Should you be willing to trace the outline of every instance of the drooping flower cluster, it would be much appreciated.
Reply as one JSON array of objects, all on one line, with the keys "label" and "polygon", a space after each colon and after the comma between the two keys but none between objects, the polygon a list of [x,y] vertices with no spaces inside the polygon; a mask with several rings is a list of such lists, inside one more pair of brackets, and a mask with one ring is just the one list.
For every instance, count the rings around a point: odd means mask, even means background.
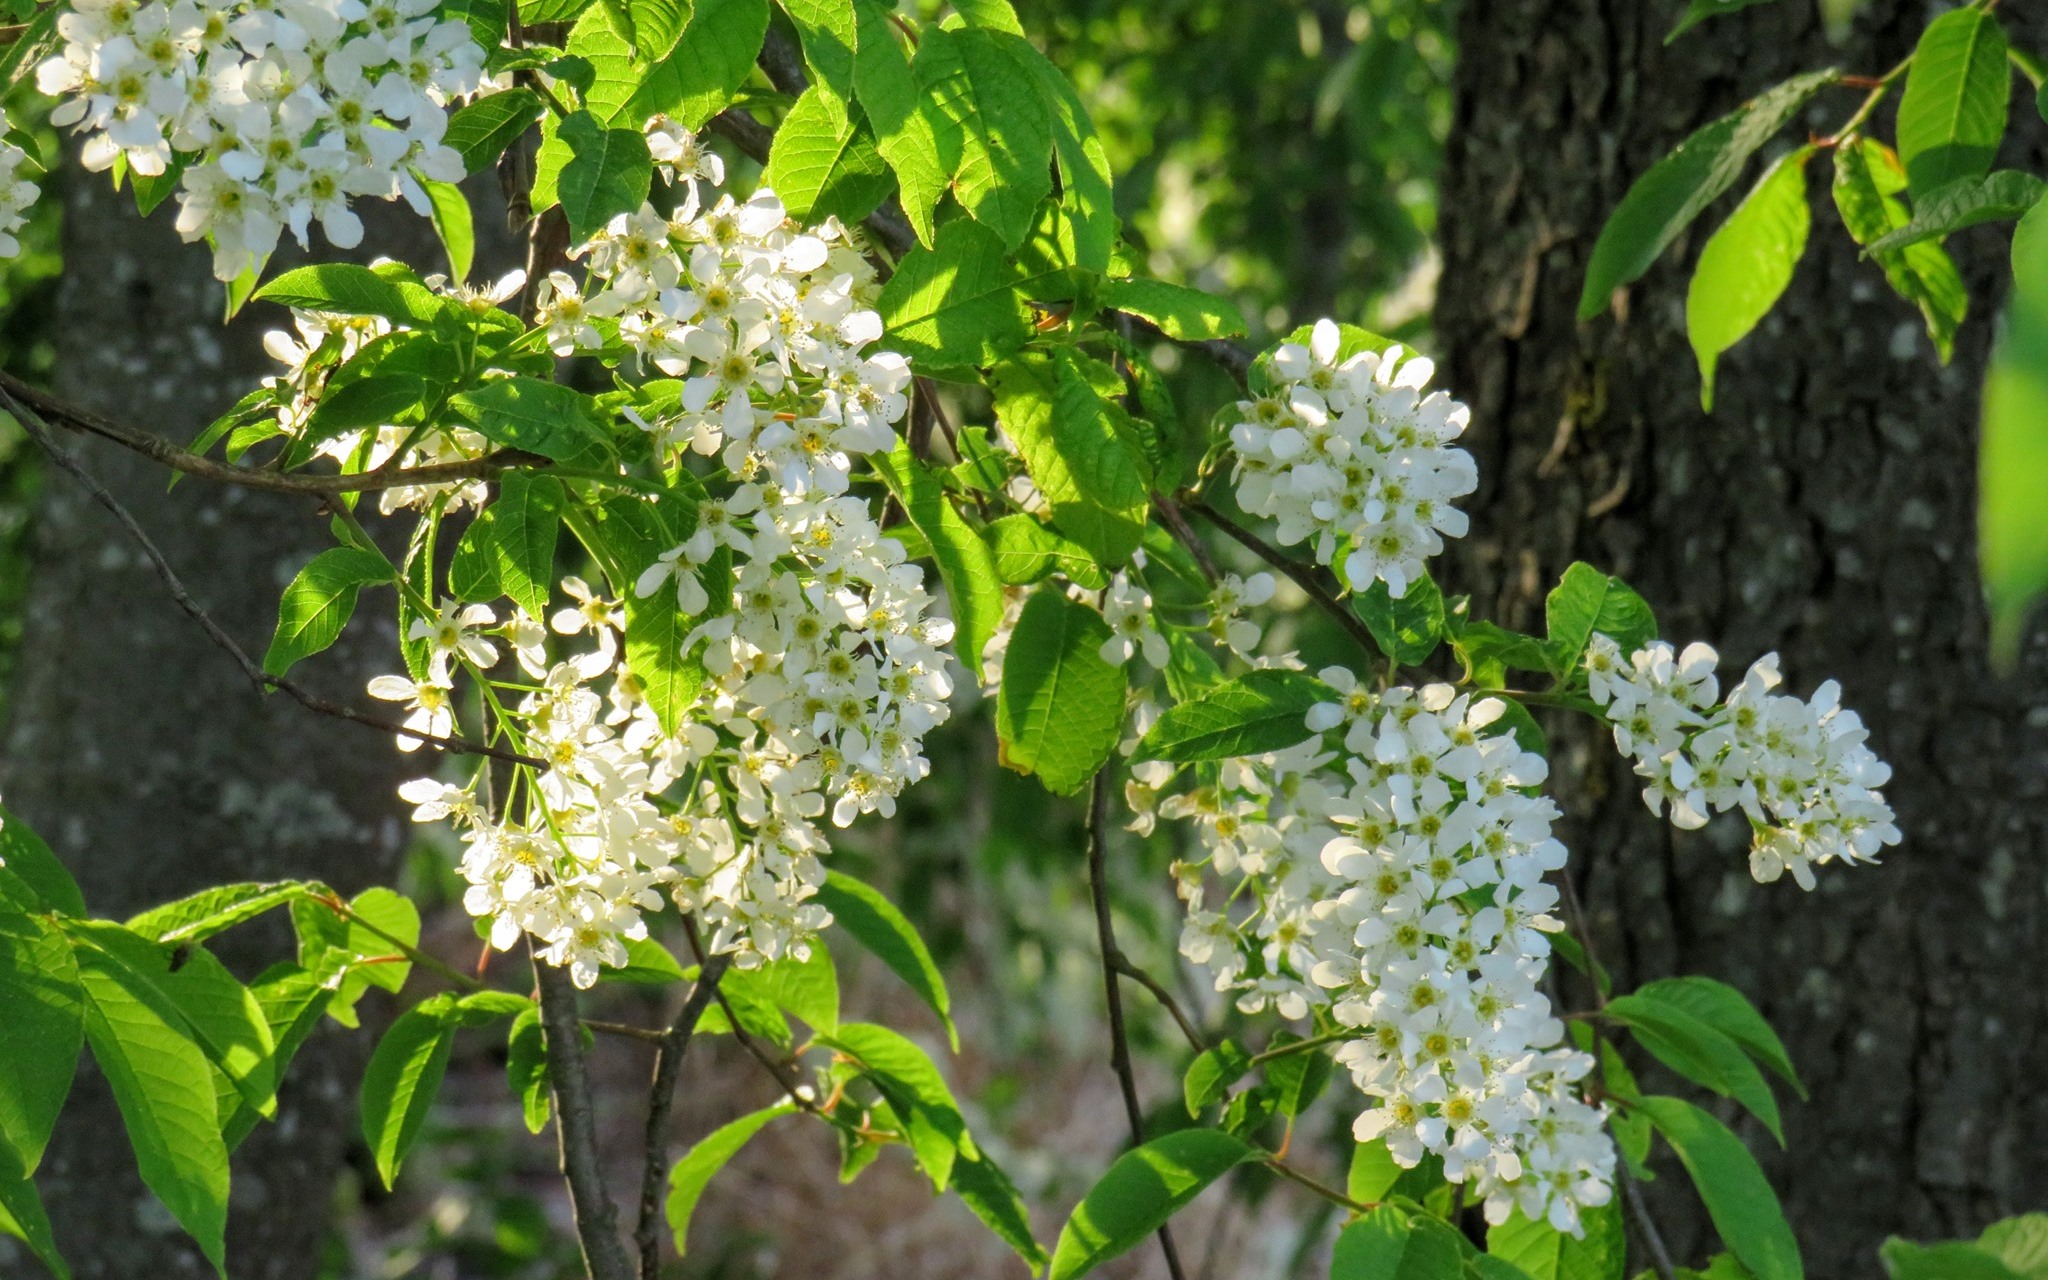
[{"label": "drooping flower cluster", "polygon": [[28,154],[20,147],[3,139],[11,126],[4,111],[0,111],[0,258],[13,258],[19,255],[21,246],[17,234],[25,224],[27,212],[38,196],[38,184],[22,175],[22,167],[31,161]]},{"label": "drooping flower cluster", "polygon": [[[1515,1209],[1576,1232],[1580,1207],[1603,1204],[1611,1194],[1614,1153],[1599,1112],[1574,1088],[1594,1061],[1563,1044],[1563,1028],[1540,989],[1558,893],[1542,877],[1563,865],[1566,851],[1550,834],[1556,807],[1528,791],[1546,778],[1547,764],[1501,730],[1503,704],[1438,685],[1376,694],[1342,668],[1321,673],[1341,697],[1310,712],[1307,741],[1287,750],[1224,762],[1214,781],[1157,802],[1158,816],[1191,818],[1206,857],[1179,868],[1179,888],[1189,909],[1181,949],[1248,1013],[1272,1005],[1285,1018],[1309,1015],[1355,1034],[1336,1053],[1360,1090],[1377,1101],[1353,1126],[1360,1141],[1381,1138],[1404,1167],[1436,1152],[1451,1180],[1472,1183],[1493,1222]],[[1151,763],[1131,786],[1143,826],[1167,768]],[[1225,887],[1219,906],[1208,906],[1211,876]]]},{"label": "drooping flower cluster", "polygon": [[1434,364],[1394,346],[1381,353],[1362,351],[1340,361],[1341,330],[1327,318],[1315,324],[1310,344],[1283,343],[1270,358],[1270,392],[1237,405],[1240,420],[1230,429],[1240,504],[1245,511],[1277,521],[1276,539],[1284,545],[1308,543],[1318,563],[1335,564],[1349,587],[1362,591],[1381,579],[1396,598],[1423,572],[1424,560],[1442,550],[1444,536],[1463,536],[1468,520],[1453,502],[1476,489],[1477,473],[1470,455],[1454,445],[1469,420],[1468,409],[1442,392],[1424,393]]},{"label": "drooping flower cluster", "polygon": [[1814,865],[1874,861],[1882,848],[1901,841],[1892,810],[1878,789],[1890,778],[1890,768],[1867,747],[1867,732],[1856,712],[1840,707],[1838,683],[1825,681],[1808,701],[1773,692],[1781,682],[1776,653],[1764,656],[1719,702],[1718,653],[1699,641],[1678,652],[1661,640],[1626,656],[1610,637],[1595,634],[1584,658],[1590,695],[1612,722],[1616,746],[1635,761],[1649,807],[1683,829],[1699,828],[1712,813],[1741,808],[1755,828],[1749,868],[1758,882],[1773,882],[1788,872],[1802,888],[1814,888]]},{"label": "drooping flower cluster", "polygon": [[[677,545],[651,545],[609,595],[574,577],[557,584],[569,601],[544,622],[516,606],[449,602],[413,621],[406,638],[424,649],[423,670],[373,681],[372,695],[404,704],[408,727],[437,736],[454,730],[459,677],[481,683],[518,750],[548,763],[492,803],[481,774],[465,786],[422,778],[404,788],[421,821],[452,819],[462,834],[468,906],[502,949],[531,934],[539,952],[586,986],[646,930],[644,915],[669,899],[698,918],[710,946],[747,966],[796,950],[830,919],[816,897],[832,826],[893,809],[898,794],[929,771],[921,740],[948,716],[950,621],[933,613],[923,574],[850,485],[855,457],[893,448],[911,372],[901,355],[875,349],[874,274],[836,224],[800,228],[766,189],[742,204],[722,195],[708,210],[688,192],[670,220],[647,209],[620,217],[573,256],[590,264],[586,285],[561,272],[546,281],[535,334],[561,351],[590,351],[673,379],[648,383],[619,426],[647,433],[678,488],[702,491]],[[357,350],[382,323],[302,315],[299,340],[274,334],[273,351],[292,364],[280,424],[296,435],[315,406],[333,350]],[[383,427],[338,437],[337,454],[371,467],[407,440],[407,464],[478,454],[489,445],[466,430]],[[674,671],[633,670],[625,620],[637,610],[681,619],[684,692]],[[411,496],[443,507],[488,499],[480,485],[440,485]],[[658,121],[672,153],[686,154],[695,143]],[[526,679],[492,674],[509,656]],[[605,500],[632,504],[636,490],[623,486]]]},{"label": "drooping flower cluster", "polygon": [[349,201],[355,197],[405,198],[423,215],[429,208],[420,177],[455,182],[465,174],[460,155],[444,144],[446,102],[480,87],[484,56],[465,21],[440,17],[434,0],[76,0],[57,22],[64,49],[37,69],[40,90],[65,100],[52,113],[52,123],[88,131],[82,162],[96,172],[122,161],[138,177],[158,177],[182,164],[177,227],[186,240],[211,239],[216,277],[231,280],[269,255],[285,228],[304,245],[309,224],[317,219],[330,243],[344,249],[360,243],[364,230]]}]

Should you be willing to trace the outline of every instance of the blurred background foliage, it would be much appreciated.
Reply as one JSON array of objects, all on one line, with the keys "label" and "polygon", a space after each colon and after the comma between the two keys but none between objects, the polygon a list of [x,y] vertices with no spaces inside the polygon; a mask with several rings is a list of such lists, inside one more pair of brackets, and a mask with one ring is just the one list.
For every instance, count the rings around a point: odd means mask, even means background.
[{"label": "blurred background foliage", "polygon": [[[1109,145],[1125,232],[1148,273],[1233,296],[1249,318],[1255,345],[1326,314],[1427,347],[1436,272],[1437,177],[1450,120],[1455,2],[1441,0],[1018,0],[1025,27],[1077,84]],[[1102,980],[1087,893],[1082,807],[999,767],[988,707],[964,680],[953,720],[927,743],[937,767],[889,823],[864,822],[839,842],[838,864],[885,889],[921,928],[949,977],[964,1044],[948,1071],[978,1133],[995,1133],[1047,1240],[1125,1137],[1102,1019]],[[504,1084],[502,1042],[464,1040],[430,1133],[394,1195],[380,1192],[366,1156],[335,1190],[335,1232],[311,1276],[574,1278],[577,1256],[548,1137],[528,1137]],[[695,1219],[692,1253],[673,1272],[686,1277],[1008,1277],[1023,1269],[957,1202],[935,1200],[907,1162],[884,1157],[851,1193],[838,1187],[838,1152],[816,1125],[758,1138],[713,1185]],[[1176,1225],[1202,1277],[1309,1275],[1324,1261],[1334,1224],[1325,1202],[1276,1190],[1255,1168]],[[1170,823],[1146,840],[1121,836],[1111,848],[1118,940],[1135,961],[1168,983],[1211,1034],[1239,1018],[1228,1004],[1196,986],[1176,958],[1180,913],[1166,873],[1178,850]],[[0,265],[0,367],[41,382],[57,357],[46,337],[60,270],[56,198],[39,202],[19,259]],[[39,470],[15,435],[0,439],[0,691],[11,669]],[[675,1137],[684,1144],[774,1093],[731,1044],[700,1037],[687,1062]],[[421,837],[402,886],[428,914],[427,945],[466,966],[478,953],[447,847]],[[1126,986],[1143,1091],[1159,1130],[1186,1123],[1178,1080],[1190,1054],[1157,1004]],[[937,1045],[937,1026],[911,996],[851,945],[835,946],[849,1015],[885,1022]],[[635,1178],[647,1062],[638,1046],[607,1043],[599,1057],[621,1188]],[[1342,1184],[1351,1113],[1326,1097],[1292,1136],[1296,1162]],[[1283,584],[1268,650],[1299,649],[1312,666],[1347,651],[1333,627]],[[1191,434],[1236,390],[1223,373],[1158,350]],[[607,984],[593,1013],[651,1023],[664,1017],[664,994]],[[31,94],[7,108],[53,162],[60,147]],[[1131,1277],[1159,1270],[1156,1250],[1139,1250],[1102,1274]],[[1262,568],[1233,546],[1216,548],[1224,565],[1246,573]],[[730,157],[740,182],[753,167]]]}]

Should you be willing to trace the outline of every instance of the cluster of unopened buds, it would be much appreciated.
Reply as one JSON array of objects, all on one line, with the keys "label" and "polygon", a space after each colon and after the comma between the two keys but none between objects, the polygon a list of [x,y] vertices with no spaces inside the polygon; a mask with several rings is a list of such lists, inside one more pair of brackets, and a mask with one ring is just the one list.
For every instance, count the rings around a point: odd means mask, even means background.
[{"label": "cluster of unopened buds", "polygon": [[1757,881],[1772,882],[1789,872],[1802,888],[1813,889],[1817,864],[1872,862],[1883,848],[1901,841],[1892,810],[1878,789],[1890,779],[1890,768],[1867,747],[1867,731],[1856,713],[1841,707],[1839,684],[1825,681],[1809,701],[1773,692],[1781,682],[1776,653],[1764,656],[1720,699],[1717,652],[1702,642],[1678,652],[1661,640],[1626,655],[1610,637],[1595,634],[1584,657],[1590,696],[1612,722],[1616,746],[1634,761],[1648,807],[1685,829],[1703,827],[1712,813],[1741,809],[1753,824],[1750,870]]},{"label": "cluster of unopened buds", "polygon": [[459,154],[444,144],[447,102],[481,87],[485,55],[464,20],[442,17],[435,0],[75,0],[57,22],[64,47],[36,70],[40,91],[61,98],[51,122],[87,132],[81,161],[95,172],[121,164],[137,178],[157,178],[181,168],[177,227],[186,240],[210,239],[216,276],[229,281],[263,261],[287,228],[302,245],[314,220],[338,249],[359,245],[364,229],[350,202],[356,197],[404,198],[424,216],[430,207],[421,179],[458,182],[466,172]]},{"label": "cluster of unopened buds", "polygon": [[1283,546],[1307,543],[1318,564],[1334,564],[1349,587],[1362,592],[1379,579],[1397,599],[1421,575],[1425,560],[1443,549],[1443,538],[1463,536],[1468,520],[1453,502],[1476,489],[1477,471],[1470,455],[1454,444],[1469,421],[1469,410],[1443,392],[1424,391],[1435,368],[1428,358],[1408,357],[1399,345],[1340,358],[1342,332],[1326,318],[1314,326],[1309,344],[1283,343],[1270,358],[1271,390],[1237,405],[1239,421],[1230,428],[1239,503],[1246,512],[1276,521],[1275,537]]},{"label": "cluster of unopened buds", "polygon": [[[541,955],[587,986],[605,965],[618,965],[664,899],[697,916],[712,951],[733,951],[743,967],[795,951],[830,920],[815,898],[830,842],[823,823],[844,827],[866,812],[893,813],[897,795],[928,772],[922,739],[948,716],[950,620],[934,614],[922,571],[881,528],[867,499],[849,491],[856,458],[894,447],[911,371],[901,355],[876,349],[875,275],[838,225],[795,226],[771,191],[703,205],[694,186],[720,176],[692,139],[664,120],[653,122],[677,178],[691,187],[670,218],[648,209],[621,216],[571,255],[589,268],[586,284],[560,272],[545,281],[536,323],[556,350],[604,353],[623,345],[642,369],[676,381],[624,415],[672,470],[705,458],[694,530],[610,598],[574,577],[558,584],[570,601],[545,623],[512,606],[445,603],[406,637],[428,651],[424,674],[379,677],[370,692],[406,704],[412,729],[441,736],[455,728],[455,677],[466,674],[492,693],[493,714],[523,751],[548,763],[492,803],[481,773],[466,783],[421,778],[404,789],[421,821],[452,819],[462,834],[468,906],[502,948],[531,935]],[[668,732],[621,644],[627,612],[663,594],[692,622],[680,650],[701,662],[704,683]],[[303,373],[310,350],[330,338],[353,350],[381,325],[301,316],[303,343],[279,335],[273,351],[299,363],[278,381],[291,400],[279,417],[287,432],[300,430],[317,402],[318,380]],[[488,444],[460,427],[424,433],[387,426],[345,436],[328,447],[372,465],[411,436],[406,464],[479,454]],[[485,502],[489,493],[472,486],[423,490],[406,501]],[[508,657],[525,672],[523,683],[490,675]],[[570,636],[587,647],[575,654],[555,653]]]}]

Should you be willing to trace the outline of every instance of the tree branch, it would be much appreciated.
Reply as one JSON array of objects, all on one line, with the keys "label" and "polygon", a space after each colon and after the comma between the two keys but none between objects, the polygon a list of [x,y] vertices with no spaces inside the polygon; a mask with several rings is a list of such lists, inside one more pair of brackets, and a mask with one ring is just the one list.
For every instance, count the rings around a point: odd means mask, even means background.
[{"label": "tree branch", "polygon": [[701,966],[699,976],[677,1017],[662,1038],[657,1054],[651,1086],[645,1133],[645,1156],[635,1240],[639,1252],[641,1280],[660,1280],[661,1267],[659,1221],[661,1210],[661,1186],[666,1175],[667,1129],[681,1062],[703,1012],[718,994],[719,983],[732,958],[729,953],[713,956]]},{"label": "tree branch", "polygon": [[1668,1250],[1645,1202],[1635,1178],[1624,1166],[1619,1172],[1624,1203],[1651,1257],[1652,1268],[1661,1280],[1675,1280],[1675,1268]]},{"label": "tree branch", "polygon": [[1190,1045],[1199,1053],[1209,1047],[1198,1029],[1181,1007],[1169,989],[1132,961],[1119,949],[1110,956],[1110,964],[1116,973],[1137,982],[1151,994],[1171,1016]]},{"label": "tree branch", "polygon": [[[1115,939],[1107,891],[1106,834],[1109,798],[1109,769],[1105,766],[1094,778],[1087,824],[1089,882],[1098,932],[1111,1037],[1111,1064],[1118,1077],[1133,1144],[1141,1147],[1146,1141],[1142,1108],[1137,1093],[1122,1005],[1119,977],[1115,959],[1120,954]],[[1187,1280],[1169,1226],[1162,1224],[1157,1233],[1171,1280]]]},{"label": "tree branch", "polygon": [[549,459],[513,450],[502,450],[478,459],[409,468],[383,468],[361,473],[323,475],[260,471],[219,462],[184,449],[146,431],[127,427],[30,385],[8,373],[0,372],[0,399],[20,418],[19,406],[26,406],[69,431],[101,437],[179,472],[238,487],[326,499],[342,494],[489,479],[517,467],[546,466]]},{"label": "tree branch", "polygon": [[546,769],[547,761],[478,742],[426,733],[321,697],[293,681],[264,671],[239,644],[195,601],[154,541],[112,493],[49,435],[49,423],[15,394],[14,379],[0,372],[0,407],[8,411],[53,463],[73,477],[87,493],[116,519],[144,553],[176,605],[202,628],[215,645],[228,654],[259,693],[273,689],[285,694],[307,710],[417,741],[450,754],[479,756]]},{"label": "tree branch", "polygon": [[604,1184],[599,1154],[600,1144],[577,1011],[577,993],[568,972],[535,956],[533,963],[538,990],[550,1083],[554,1093],[561,1171],[570,1189],[573,1213],[589,1280],[634,1280],[634,1272],[617,1231],[617,1209]]},{"label": "tree branch", "polygon": [[1378,652],[1378,646],[1365,624],[1331,592],[1309,568],[1297,562],[1218,511],[1206,502],[1195,502],[1188,507],[1290,578],[1335,619],[1352,638],[1369,652]]}]

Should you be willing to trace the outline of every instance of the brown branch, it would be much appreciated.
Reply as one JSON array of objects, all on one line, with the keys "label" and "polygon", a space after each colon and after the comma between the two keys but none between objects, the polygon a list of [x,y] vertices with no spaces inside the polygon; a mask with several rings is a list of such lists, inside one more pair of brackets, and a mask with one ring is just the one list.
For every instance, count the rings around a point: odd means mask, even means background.
[{"label": "brown branch", "polygon": [[325,499],[346,493],[380,491],[408,486],[456,483],[492,478],[512,468],[547,465],[548,459],[514,450],[502,450],[478,459],[409,468],[381,468],[365,473],[323,475],[261,471],[230,465],[191,452],[150,433],[125,426],[34,387],[5,372],[0,372],[0,400],[29,408],[67,430],[106,439],[180,473],[239,487]]},{"label": "brown branch", "polygon": [[461,738],[431,734],[331,701],[286,678],[267,673],[190,595],[177,573],[137,520],[76,458],[58,446],[49,433],[49,424],[16,396],[9,377],[0,372],[0,408],[8,411],[53,463],[73,477],[119,523],[142,550],[176,605],[202,628],[215,645],[228,654],[259,693],[272,689],[287,695],[307,710],[417,741],[450,754],[479,756],[543,768],[548,767],[545,760]]},{"label": "brown branch", "polygon": [[1618,1171],[1622,1187],[1624,1204],[1636,1226],[1650,1255],[1652,1267],[1660,1280],[1675,1280],[1675,1268],[1667,1247],[1650,1213],[1635,1178],[1624,1167]]},{"label": "brown branch", "polygon": [[1354,640],[1370,652],[1378,652],[1378,646],[1365,624],[1332,593],[1309,568],[1300,564],[1203,501],[1188,507],[1290,578],[1335,619]]},{"label": "brown branch", "polygon": [[1119,949],[1110,956],[1110,965],[1117,974],[1135,981],[1149,992],[1171,1016],[1190,1045],[1199,1053],[1209,1047],[1199,1030],[1182,1008],[1169,989],[1132,961]]},{"label": "brown branch", "polygon": [[617,1231],[617,1209],[604,1184],[599,1154],[600,1142],[577,1011],[577,993],[568,971],[545,962],[536,955],[533,962],[538,990],[550,1084],[554,1095],[561,1172],[569,1186],[575,1223],[589,1280],[634,1280],[634,1272]]},{"label": "brown branch", "polygon": [[[1115,959],[1118,955],[1108,897],[1106,857],[1109,793],[1109,770],[1105,768],[1095,773],[1087,824],[1089,887],[1096,917],[1111,1038],[1111,1064],[1118,1078],[1133,1144],[1140,1147],[1146,1142],[1142,1108],[1137,1093],[1122,1005],[1120,983]],[[1174,1280],[1187,1280],[1169,1226],[1162,1224],[1157,1233],[1170,1277]]]},{"label": "brown branch", "polygon": [[1215,585],[1220,579],[1220,572],[1208,549],[1188,524],[1178,504],[1166,494],[1156,491],[1152,495],[1153,507],[1168,532],[1188,550],[1208,583]]},{"label": "brown branch", "polygon": [[714,956],[702,965],[698,978],[677,1017],[661,1039],[653,1074],[645,1132],[645,1159],[640,1195],[638,1221],[634,1237],[640,1256],[641,1280],[659,1280],[661,1268],[659,1221],[661,1210],[661,1187],[666,1174],[667,1131],[680,1064],[702,1014],[716,996],[721,978],[733,959],[729,953]]}]

